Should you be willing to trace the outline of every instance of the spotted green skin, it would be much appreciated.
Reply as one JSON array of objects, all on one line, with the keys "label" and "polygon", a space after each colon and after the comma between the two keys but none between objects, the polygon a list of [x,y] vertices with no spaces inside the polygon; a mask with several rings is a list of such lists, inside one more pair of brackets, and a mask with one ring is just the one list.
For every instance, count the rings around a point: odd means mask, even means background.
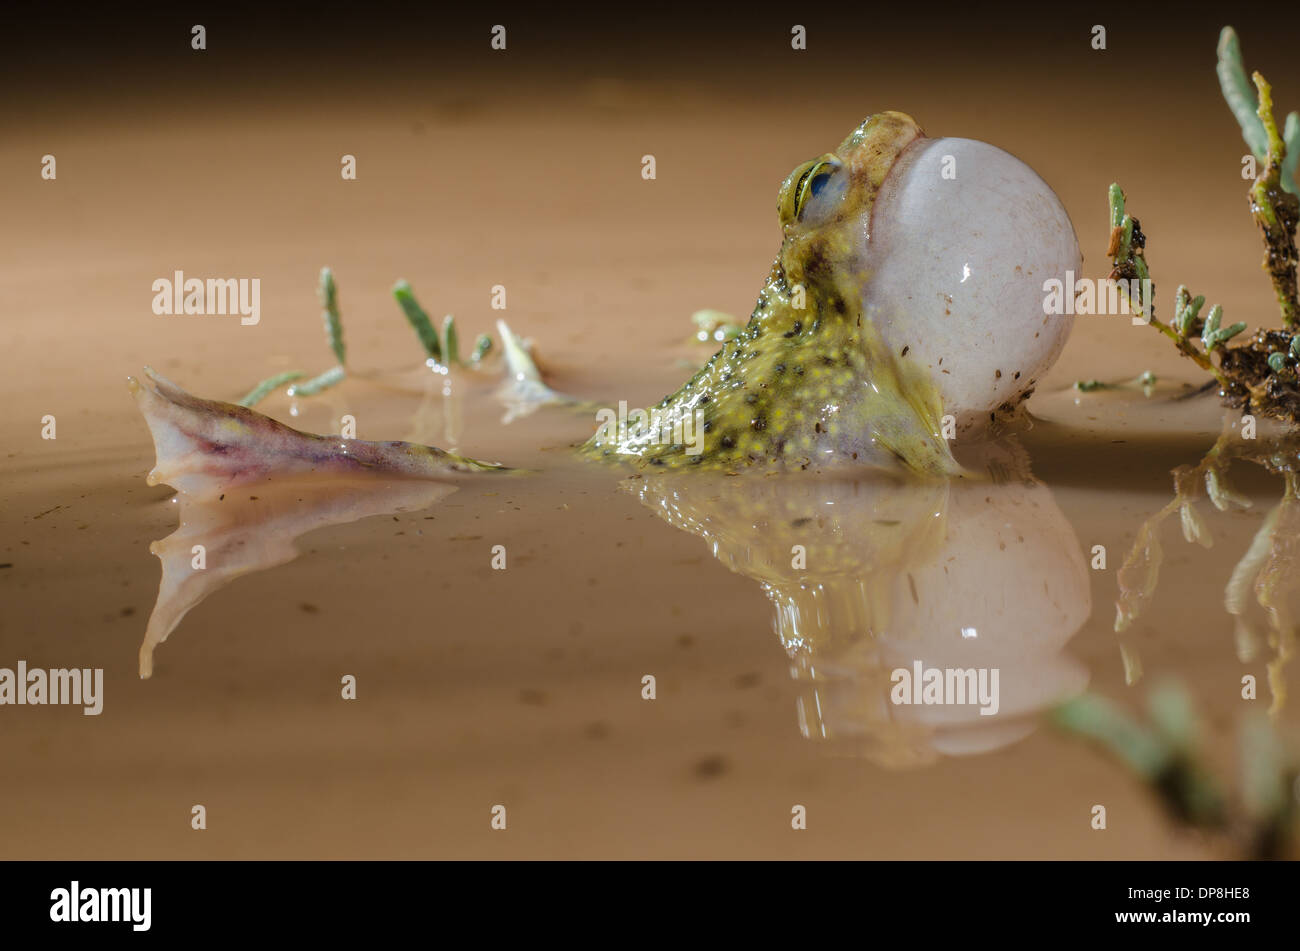
[{"label": "spotted green skin", "polygon": [[[661,425],[628,432],[604,427],[579,448],[585,456],[662,467],[702,467],[732,470],[749,467],[794,468],[840,464],[899,466],[921,475],[941,476],[960,473],[941,434],[942,405],[935,387],[922,370],[905,368],[885,347],[861,304],[863,283],[869,279],[861,253],[876,195],[899,153],[923,135],[914,121],[903,113],[887,112],[868,117],[835,151],[796,168],[782,185],[778,206],[785,238],[746,327],[677,391],[650,409],[662,419]],[[701,451],[689,454],[686,443],[665,440],[674,423],[702,413]]]}]

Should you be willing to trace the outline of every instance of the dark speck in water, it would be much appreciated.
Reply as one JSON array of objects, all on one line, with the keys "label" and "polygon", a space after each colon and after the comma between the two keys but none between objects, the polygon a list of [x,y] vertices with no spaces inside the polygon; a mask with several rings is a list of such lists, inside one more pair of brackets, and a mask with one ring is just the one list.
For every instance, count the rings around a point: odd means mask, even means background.
[{"label": "dark speck in water", "polygon": [[723,719],[724,723],[730,728],[736,729],[745,727],[747,719],[741,711],[734,710],[730,710],[724,713]]},{"label": "dark speck in water", "polygon": [[693,772],[699,780],[708,780],[723,775],[729,768],[729,764],[724,756],[717,754],[713,754],[696,761],[693,767]]}]

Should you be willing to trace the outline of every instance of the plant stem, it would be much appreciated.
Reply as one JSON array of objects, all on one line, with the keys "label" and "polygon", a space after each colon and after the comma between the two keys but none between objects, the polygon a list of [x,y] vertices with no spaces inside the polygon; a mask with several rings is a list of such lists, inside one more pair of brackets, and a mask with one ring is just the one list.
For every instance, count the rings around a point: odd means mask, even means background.
[{"label": "plant stem", "polygon": [[345,364],[345,348],[340,315],[337,304],[337,292],[331,268],[323,267],[320,274],[318,292],[323,311],[323,317],[330,346],[340,366]]},{"label": "plant stem", "polygon": [[262,400],[280,386],[302,378],[306,373],[297,370],[279,373],[260,382],[242,398],[236,404],[245,407],[251,407]]},{"label": "plant stem", "polygon": [[290,387],[287,395],[294,396],[310,396],[318,393],[341,382],[346,377],[346,370],[341,366],[336,366],[307,381]]},{"label": "plant stem", "polygon": [[413,294],[411,287],[407,281],[401,279],[394,287],[392,292],[408,321],[416,333],[429,358],[441,364],[443,360],[438,334],[426,312],[422,309]]},{"label": "plant stem", "polygon": [[1269,273],[1285,326],[1289,330],[1294,330],[1300,318],[1300,305],[1297,301],[1297,250],[1295,240],[1297,224],[1300,220],[1300,198],[1283,190],[1282,167],[1286,157],[1286,144],[1278,129],[1273,112],[1271,88],[1260,73],[1255,72],[1252,77],[1258,92],[1258,118],[1265,131],[1267,144],[1267,164],[1252,186],[1250,193],[1252,214],[1261,230],[1266,247],[1263,267]]}]

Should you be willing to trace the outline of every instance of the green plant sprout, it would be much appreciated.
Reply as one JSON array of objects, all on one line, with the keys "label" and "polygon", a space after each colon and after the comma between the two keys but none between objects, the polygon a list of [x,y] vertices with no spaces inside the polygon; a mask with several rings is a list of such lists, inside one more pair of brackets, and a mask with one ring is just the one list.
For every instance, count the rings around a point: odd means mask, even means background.
[{"label": "green plant sprout", "polygon": [[1158,381],[1156,374],[1148,370],[1131,380],[1110,382],[1093,379],[1076,381],[1072,387],[1081,392],[1093,392],[1103,390],[1111,390],[1126,389],[1132,387],[1140,387],[1143,391],[1144,395],[1149,397],[1153,391]]},{"label": "green plant sprout", "polygon": [[291,397],[315,395],[342,382],[346,377],[346,372],[343,366],[335,366],[309,380],[291,385],[286,392]]},{"label": "green plant sprout", "polygon": [[[429,360],[441,366],[464,366],[459,349],[459,336],[454,316],[449,314],[445,316],[441,336],[435,329],[432,322],[417,300],[408,282],[401,280],[394,287],[392,293],[421,343]],[[492,337],[485,333],[477,337],[470,356],[470,365],[478,365],[487,357],[493,348]]]},{"label": "green plant sprout", "polygon": [[331,268],[323,267],[321,271],[318,292],[323,310],[323,315],[329,344],[336,357],[339,366],[346,365],[345,350],[341,319],[337,303],[337,291]]},{"label": "green plant sprout", "polygon": [[300,379],[307,375],[302,371],[294,370],[280,373],[272,376],[258,383],[243,397],[236,404],[241,406],[251,407],[267,397],[272,392],[282,386]]},{"label": "green plant sprout", "polygon": [[294,383],[286,392],[290,397],[315,395],[341,382],[346,378],[345,361],[345,347],[343,337],[341,317],[337,303],[337,291],[331,268],[322,267],[318,285],[318,295],[322,308],[322,315],[326,330],[328,343],[337,360],[337,365],[302,383]]},{"label": "green plant sprout", "polygon": [[[347,376],[345,365],[346,353],[335,279],[330,268],[324,266],[320,273],[318,291],[328,343],[337,361],[337,365],[310,379],[303,380],[306,374],[299,370],[281,372],[261,381],[238,401],[238,405],[250,407],[260,402],[281,387],[291,383],[286,395],[294,397],[315,395],[342,382]],[[452,315],[445,315],[441,336],[416,299],[408,282],[401,280],[395,285],[392,292],[408,321],[416,332],[428,359],[441,367],[466,366],[460,357],[457,325]],[[477,337],[467,365],[477,370],[494,350],[492,335],[485,333]]]},{"label": "green plant sprout", "polygon": [[[1221,32],[1217,48],[1217,63],[1216,70],[1224,99],[1240,126],[1243,138],[1258,162],[1265,162],[1269,153],[1271,138],[1259,113],[1255,89],[1244,68],[1239,39],[1232,27],[1226,26]],[[1300,113],[1292,112],[1286,117],[1283,137],[1287,157],[1282,165],[1282,187],[1293,194],[1297,193],[1296,169],[1300,154]]]},{"label": "green plant sprout", "polygon": [[449,314],[444,317],[443,332],[443,352],[448,365],[462,365],[459,353],[459,341],[453,316]]},{"label": "green plant sprout", "polygon": [[1056,707],[1049,716],[1055,725],[1070,734],[1089,739],[1121,762],[1153,791],[1168,816],[1179,826],[1223,838],[1237,855],[1264,860],[1284,858],[1294,855],[1300,759],[1286,750],[1280,737],[1264,717],[1247,718],[1238,732],[1239,775],[1238,796],[1229,797],[1199,751],[1199,727],[1189,694],[1179,685],[1164,682],[1148,694],[1147,724],[1095,694],[1085,694]]},{"label": "green plant sprout", "polygon": [[400,279],[393,287],[392,293],[408,322],[414,330],[429,359],[439,364],[443,364],[443,347],[438,333],[427,314],[418,303],[408,282]]},{"label": "green plant sprout", "polygon": [[744,322],[725,312],[712,309],[705,309],[694,312],[691,319],[696,329],[692,339],[696,342],[714,344],[724,342],[739,335],[744,330]]},{"label": "green plant sprout", "polygon": [[[1165,323],[1156,317],[1154,300],[1141,300],[1144,293],[1155,296],[1145,255],[1147,240],[1137,219],[1127,212],[1127,197],[1117,183],[1109,187],[1108,198],[1111,232],[1106,254],[1112,263],[1111,279],[1142,282],[1136,299],[1129,298],[1131,310],[1172,341],[1178,350],[1214,377],[1226,405],[1294,424],[1300,424],[1300,303],[1297,299],[1297,226],[1300,222],[1300,200],[1297,196],[1296,161],[1300,154],[1300,113],[1288,114],[1283,132],[1279,132],[1274,116],[1271,87],[1258,72],[1252,74],[1254,94],[1246,77],[1238,39],[1231,27],[1224,27],[1219,40],[1217,70],[1223,94],[1257,163],[1263,164],[1248,192],[1251,211],[1265,243],[1264,269],[1269,275],[1282,319],[1282,329],[1263,329],[1234,347],[1228,343],[1247,329],[1244,321],[1224,325],[1222,306],[1215,304],[1202,316],[1205,298],[1180,285],[1175,296],[1172,321]],[[1127,296],[1129,286],[1120,284]]]},{"label": "green plant sprout", "polygon": [[314,395],[342,381],[347,376],[344,368],[346,351],[343,336],[341,317],[337,303],[337,291],[331,268],[323,267],[320,273],[318,291],[328,343],[338,362],[336,366],[309,380],[299,383],[306,373],[295,370],[276,374],[258,383],[243,397],[238,401],[238,405],[250,407],[261,401],[285,384],[292,383],[287,392],[291,396],[305,396]]}]

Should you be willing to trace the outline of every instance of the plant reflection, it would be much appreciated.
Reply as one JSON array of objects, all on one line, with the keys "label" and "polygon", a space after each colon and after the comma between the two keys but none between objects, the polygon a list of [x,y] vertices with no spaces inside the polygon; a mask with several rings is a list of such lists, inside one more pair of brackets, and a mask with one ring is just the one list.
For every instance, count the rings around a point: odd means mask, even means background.
[{"label": "plant reflection", "polygon": [[1220,438],[1195,466],[1179,466],[1173,470],[1174,499],[1143,522],[1117,577],[1119,589],[1115,629],[1121,636],[1120,643],[1128,684],[1135,684],[1142,676],[1141,658],[1133,642],[1122,635],[1141,616],[1155,595],[1164,553],[1158,537],[1162,522],[1178,511],[1184,539],[1210,549],[1213,543],[1210,527],[1195,506],[1202,492],[1219,512],[1251,507],[1252,501],[1232,488],[1227,475],[1233,461],[1240,460],[1259,466],[1283,479],[1282,498],[1265,516],[1248,549],[1233,568],[1224,590],[1224,608],[1234,620],[1237,657],[1244,664],[1254,659],[1263,640],[1273,653],[1266,666],[1272,701],[1269,713],[1275,717],[1286,703],[1285,667],[1295,650],[1295,623],[1289,607],[1290,596],[1300,585],[1300,499],[1297,492],[1297,470],[1300,466],[1300,438],[1294,435],[1254,438],[1253,424],[1242,439],[1241,419],[1227,416]]}]

